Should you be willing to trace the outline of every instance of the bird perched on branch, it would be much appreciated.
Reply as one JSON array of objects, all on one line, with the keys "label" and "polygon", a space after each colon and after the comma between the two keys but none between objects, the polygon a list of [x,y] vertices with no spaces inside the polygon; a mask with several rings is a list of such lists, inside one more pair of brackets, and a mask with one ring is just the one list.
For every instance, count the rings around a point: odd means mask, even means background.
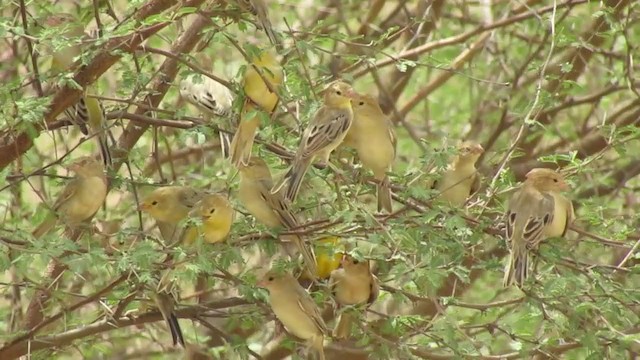
[{"label": "bird perched on branch", "polygon": [[[333,271],[330,278],[330,286],[335,299],[338,304],[344,306],[366,304],[370,305],[377,299],[379,292],[379,282],[376,276],[371,273],[370,264],[369,260],[361,261],[356,259],[349,255],[345,254],[341,262],[342,267]],[[333,332],[333,336],[340,339],[347,338],[350,332],[351,326],[354,319],[354,314],[346,311],[341,314],[340,319]]]},{"label": "bird perched on branch", "polygon": [[324,104],[314,115],[304,132],[290,169],[281,181],[272,189],[273,193],[280,191],[286,185],[285,198],[290,201],[295,200],[304,177],[309,167],[317,157],[324,165],[328,164],[331,153],[342,143],[352,124],[353,116],[351,101],[357,95],[350,85],[341,81],[335,81],[324,90]]},{"label": "bird perched on branch", "polygon": [[506,235],[510,248],[510,258],[505,269],[504,286],[515,284],[521,288],[529,275],[530,268],[529,259],[529,252],[537,249],[541,241],[549,237],[564,236],[570,224],[574,219],[574,212],[572,202],[559,192],[570,189],[561,174],[553,170],[542,168],[537,168],[531,170],[526,176],[524,183],[511,198],[506,215]]},{"label": "bird perched on branch", "polygon": [[186,245],[192,244],[198,234],[202,234],[205,242],[210,243],[217,243],[225,240],[230,232],[235,216],[235,211],[227,199],[227,198],[219,194],[208,194],[198,201],[194,209],[189,213],[189,217],[198,218],[203,222],[200,227],[188,229],[190,233],[186,235],[184,241]]},{"label": "bird perched on branch", "polygon": [[205,194],[202,192],[187,186],[166,186],[157,188],[147,195],[139,205],[139,210],[148,213],[156,222],[163,238],[167,244],[182,241],[181,237],[185,231],[178,225],[186,218],[200,200]]},{"label": "bird perched on branch", "polygon": [[475,164],[484,151],[483,147],[480,144],[469,141],[464,141],[457,148],[458,153],[449,165],[447,169],[439,180],[433,183],[432,188],[436,189],[440,192],[438,197],[446,202],[453,207],[459,207],[465,204],[468,198],[478,190],[480,185],[480,176],[477,171]]},{"label": "bird perched on branch", "polygon": [[[298,221],[290,209],[287,201],[281,197],[281,193],[272,193],[273,182],[270,171],[264,160],[257,157],[252,157],[248,165],[240,167],[240,184],[238,190],[238,195],[239,199],[246,209],[255,217],[257,221],[271,228],[292,229],[298,227]],[[315,279],[317,272],[314,254],[301,237],[297,235],[282,235],[283,241],[290,241],[296,245],[297,249],[302,256],[306,267]]]},{"label": "bird perched on branch", "polygon": [[249,12],[253,15],[256,16],[262,28],[269,39],[272,45],[276,46],[279,50],[282,46],[281,43],[275,32],[273,30],[271,22],[269,18],[268,10],[267,5],[264,0],[237,0],[237,2],[242,9]]},{"label": "bird perched on branch", "polygon": [[258,284],[258,286],[265,288],[269,291],[269,303],[276,317],[285,327],[291,334],[307,342],[308,347],[313,348],[318,354],[321,360],[325,359],[323,344],[324,337],[328,332],[326,325],[317,306],[312,298],[306,290],[302,287],[292,275],[284,273],[278,273],[272,270],[265,275]]},{"label": "bird perched on branch", "polygon": [[70,164],[67,169],[76,173],[74,179],[69,182],[61,193],[52,207],[52,213],[34,230],[32,234],[35,238],[39,238],[49,232],[59,221],[70,227],[76,227],[81,223],[94,215],[104,203],[107,193],[107,180],[104,172],[104,168],[103,164],[92,157],[81,157]]},{"label": "bird perched on branch", "polygon": [[386,172],[390,171],[396,156],[396,138],[392,123],[382,111],[376,98],[370,95],[359,95],[351,100],[354,116],[352,125],[344,140],[343,145],[351,147],[355,149],[360,160],[364,167],[372,171],[377,184],[378,211],[383,211],[392,212],[392,200],[389,179]]},{"label": "bird perched on branch", "polygon": [[[112,163],[111,153],[109,148],[108,137],[108,131],[105,112],[104,108],[101,102],[97,99],[88,95],[88,89],[83,89],[83,94],[76,104],[66,109],[65,113],[69,118],[80,130],[85,136],[96,136],[103,161],[106,167],[110,167]],[[84,31],[84,26],[80,25],[72,15],[64,13],[49,16],[45,21],[45,25],[49,27],[61,28],[61,36],[68,39],[69,46],[59,49],[52,50],[52,67],[56,72],[68,71],[83,53],[83,40],[90,38]]]},{"label": "bird perched on branch", "polygon": [[190,75],[181,80],[180,85],[180,95],[187,101],[195,106],[206,114],[224,117],[231,115],[234,96],[232,92],[227,87],[211,78],[204,76],[198,78],[194,75]]},{"label": "bird perched on branch", "polygon": [[231,161],[237,167],[248,162],[250,157],[255,136],[263,116],[270,117],[275,110],[279,99],[278,92],[284,81],[284,73],[282,68],[273,53],[267,50],[263,50],[256,54],[248,54],[250,62],[246,67],[243,80],[243,89],[246,97],[240,116],[238,127],[231,144]]}]

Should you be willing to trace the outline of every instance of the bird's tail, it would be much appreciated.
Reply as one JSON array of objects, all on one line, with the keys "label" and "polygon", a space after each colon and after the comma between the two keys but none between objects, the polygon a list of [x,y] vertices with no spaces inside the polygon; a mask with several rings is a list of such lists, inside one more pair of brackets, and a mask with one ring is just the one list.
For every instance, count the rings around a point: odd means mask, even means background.
[{"label": "bird's tail", "polygon": [[231,149],[230,154],[232,163],[237,167],[241,165],[247,165],[251,156],[252,148],[258,126],[260,122],[259,113],[252,111],[248,111],[246,104],[245,108],[236,132],[231,143]]},{"label": "bird's tail", "polygon": [[345,339],[349,337],[352,321],[353,323],[353,314],[348,310],[343,312],[340,316],[339,322],[335,327],[333,331],[333,337],[340,339]]},{"label": "bird's tail", "polygon": [[175,315],[174,308],[173,298],[171,294],[163,291],[159,291],[154,294],[154,299],[159,310],[163,317],[167,323],[172,337],[173,345],[179,344],[184,347],[185,343],[181,329],[178,320],[177,316]]},{"label": "bird's tail", "polygon": [[528,253],[526,249],[522,249],[520,252],[519,249],[514,248],[511,253],[509,261],[505,269],[505,273],[503,283],[504,286],[507,287],[514,284],[521,288],[529,275],[529,263],[528,265],[529,258]]},{"label": "bird's tail", "polygon": [[106,169],[112,167],[113,162],[109,147],[107,134],[106,130],[101,132],[96,136],[100,150],[101,156]]},{"label": "bird's tail", "polygon": [[37,239],[43,236],[49,232],[56,224],[57,222],[57,218],[53,215],[48,215],[42,223],[32,232],[32,236]]},{"label": "bird's tail", "polygon": [[377,183],[376,187],[377,193],[377,208],[380,213],[383,209],[388,213],[392,213],[392,198],[389,179],[386,175],[383,180]]},{"label": "bird's tail", "polygon": [[313,252],[311,248],[306,245],[304,241],[300,236],[297,235],[285,236],[284,239],[293,242],[300,253],[302,255],[305,266],[314,281],[317,277],[317,267],[315,257]]},{"label": "bird's tail", "polygon": [[284,194],[285,199],[291,202],[295,201],[301,185],[303,179],[310,164],[310,159],[302,158],[304,159],[295,160],[291,168],[285,175],[279,183],[275,185],[271,192],[276,193],[282,189],[285,185],[287,186],[286,190]]}]

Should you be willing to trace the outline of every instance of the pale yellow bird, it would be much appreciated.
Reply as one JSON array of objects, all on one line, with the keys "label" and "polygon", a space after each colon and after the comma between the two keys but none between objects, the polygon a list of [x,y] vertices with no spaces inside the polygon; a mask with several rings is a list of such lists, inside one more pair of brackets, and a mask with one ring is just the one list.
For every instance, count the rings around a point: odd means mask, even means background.
[{"label": "pale yellow bird", "polygon": [[169,243],[180,241],[179,237],[182,233],[182,229],[177,225],[188,216],[189,212],[193,210],[198,201],[202,198],[203,193],[190,187],[182,186],[164,186],[156,189],[145,197],[139,206],[139,210],[148,213],[156,222],[163,238]]},{"label": "pale yellow bird", "polygon": [[476,168],[476,163],[478,159],[484,151],[483,147],[477,143],[466,141],[458,145],[458,153],[448,167],[440,179],[433,184],[432,188],[436,189],[440,192],[438,197],[453,207],[459,207],[464,205],[468,198],[478,190],[480,185],[480,176]]},{"label": "pale yellow bird", "polygon": [[238,0],[238,4],[245,10],[257,17],[260,24],[271,43],[279,48],[281,46],[278,38],[273,30],[269,16],[267,6],[264,0]]},{"label": "pale yellow bird", "polygon": [[237,167],[249,161],[256,132],[260,124],[261,115],[268,117],[275,111],[279,99],[277,93],[284,82],[284,73],[281,66],[271,51],[265,50],[257,55],[249,55],[251,62],[246,67],[243,82],[243,87],[246,98],[240,117],[240,122],[231,144],[231,161]]},{"label": "pale yellow bird", "polygon": [[[379,294],[379,281],[376,276],[372,274],[369,261],[360,261],[349,255],[345,254],[342,261],[342,267],[333,271],[330,278],[330,285],[334,297],[338,305],[345,306],[365,304],[371,305],[377,298]],[[350,333],[352,323],[355,315],[346,311],[341,314],[340,319],[333,332],[333,336],[339,339],[343,339],[348,337]]]},{"label": "pale yellow bird", "polygon": [[[91,135],[96,137],[104,164],[109,168],[112,164],[112,159],[108,141],[108,132],[105,111],[101,102],[97,99],[87,95],[87,89],[84,89],[83,95],[76,104],[65,110],[65,114],[80,130],[83,134],[87,136]],[[61,13],[48,17],[44,24],[49,27],[62,27],[64,31],[60,35],[69,39],[70,46],[60,49],[52,50],[52,68],[58,72],[67,71],[82,54],[83,50],[83,46],[80,40],[86,40],[89,36],[84,32],[84,28],[71,14]]]},{"label": "pale yellow bird", "polygon": [[77,227],[81,223],[94,215],[104,203],[107,193],[107,180],[105,176],[103,164],[91,157],[83,157],[76,160],[67,167],[68,170],[76,173],[74,179],[69,182],[57,199],[52,208],[53,213],[48,216],[34,231],[32,235],[37,238],[41,237],[50,231],[59,221],[70,227]]},{"label": "pale yellow bird", "polygon": [[219,194],[207,194],[199,200],[194,209],[190,212],[189,216],[200,218],[202,222],[201,226],[189,228],[183,240],[185,244],[189,245],[193,243],[198,234],[202,234],[205,242],[210,243],[216,243],[224,241],[227,237],[231,229],[235,215],[235,211],[227,199],[227,198]]},{"label": "pale yellow bird", "polygon": [[285,199],[294,202],[305,174],[312,163],[317,157],[324,165],[328,164],[331,153],[342,143],[352,124],[353,118],[353,112],[350,100],[357,95],[349,84],[339,81],[335,81],[324,92],[324,104],[315,114],[305,130],[294,158],[292,166],[286,175],[271,191],[278,192],[286,185]]},{"label": "pale yellow bird", "polygon": [[324,337],[328,332],[326,325],[317,306],[312,298],[306,290],[302,287],[292,275],[288,274],[281,274],[274,271],[269,271],[257,285],[270,291],[268,301],[276,317],[292,335],[306,341],[308,347],[315,349],[321,360],[325,359],[323,343]]},{"label": "pale yellow bird", "polygon": [[[187,186],[167,186],[157,188],[147,195],[139,205],[139,210],[149,214],[156,222],[163,238],[167,245],[185,241],[185,234],[190,234],[190,228],[185,229],[181,227],[181,223],[197,205],[198,201],[204,196],[201,192]],[[156,290],[152,294],[153,299],[168,325],[175,346],[178,342],[184,347],[184,341],[179,323],[174,311],[174,298],[171,291],[173,285],[170,281],[160,280]],[[194,239],[197,233],[192,235]]]},{"label": "pale yellow bird", "polygon": [[506,234],[510,248],[510,259],[505,269],[504,285],[508,286],[515,283],[518,287],[522,287],[529,274],[530,269],[529,260],[529,251],[537,249],[541,241],[549,237],[564,236],[569,226],[574,219],[574,213],[573,206],[570,200],[563,196],[560,192],[569,188],[562,175],[550,169],[536,168],[528,173],[523,184],[511,198],[506,216],[507,225]]},{"label": "pale yellow bird", "polygon": [[360,160],[364,167],[372,171],[377,182],[378,211],[383,211],[392,212],[392,200],[389,179],[387,174],[391,169],[396,156],[396,136],[391,122],[381,109],[376,98],[370,95],[364,95],[358,94],[351,102],[354,114],[353,123],[344,140],[344,145],[355,149]]},{"label": "pale yellow bird", "polygon": [[227,87],[216,81],[208,77],[204,76],[197,78],[193,75],[181,79],[180,86],[180,96],[206,114],[225,117],[231,115],[234,96],[232,92]]},{"label": "pale yellow bird", "polygon": [[[282,228],[286,230],[295,228],[299,225],[286,200],[282,198],[281,193],[272,193],[273,182],[269,168],[263,160],[257,157],[252,157],[248,165],[240,167],[240,182],[238,190],[238,198],[245,208],[255,217],[257,221],[271,228],[275,229]],[[301,237],[296,235],[288,235],[282,237],[284,241],[290,241],[294,243],[301,254],[307,268],[315,276],[317,272],[314,254]]]}]

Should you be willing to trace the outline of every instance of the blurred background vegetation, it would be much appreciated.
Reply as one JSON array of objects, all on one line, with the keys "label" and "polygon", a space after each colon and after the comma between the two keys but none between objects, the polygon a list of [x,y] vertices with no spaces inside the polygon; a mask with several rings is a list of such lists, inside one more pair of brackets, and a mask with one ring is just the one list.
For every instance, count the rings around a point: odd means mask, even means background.
[{"label": "blurred background vegetation", "polygon": [[[296,208],[309,242],[335,235],[347,250],[373,260],[384,290],[353,341],[325,343],[330,359],[519,359],[634,359],[640,351],[638,198],[640,97],[639,86],[640,3],[636,1],[436,0],[267,0],[270,20],[285,44],[280,58],[287,76],[276,121],[263,124],[253,151],[282,173],[305,125],[319,105],[318,91],[337,77],[352,82],[357,91],[375,95],[398,131],[398,157],[391,176],[397,201],[392,215],[375,215],[371,174],[333,157],[340,171],[311,169]],[[164,263],[164,253],[173,254],[172,273],[181,285],[178,313],[189,343],[216,358],[282,359],[296,354],[291,340],[274,333],[269,309],[262,304],[265,294],[254,287],[255,279],[276,260],[273,233],[244,214],[234,195],[238,180],[237,171],[221,156],[219,133],[232,130],[233,120],[205,116],[179,97],[179,79],[202,70],[231,82],[234,92],[241,92],[241,75],[247,63],[241,52],[272,47],[253,16],[233,1],[110,0],[15,2],[0,4],[0,209],[2,216],[0,254],[0,359],[11,359],[27,354],[40,358],[169,359],[184,355],[171,345],[161,315],[149,302],[145,284]],[[536,279],[523,291],[501,286],[506,249],[499,226],[508,192],[532,167],[562,168],[570,181],[578,219],[565,239],[552,239],[540,248]],[[109,172],[110,188],[105,207],[92,219],[93,229],[74,241],[60,231],[35,240],[30,234],[68,178],[60,164],[99,150],[64,119],[63,110],[76,101],[85,87],[106,106],[116,166]],[[136,211],[139,197],[158,185],[172,183],[228,193],[239,212],[227,244],[164,248],[151,221]],[[474,139],[486,149],[478,165],[484,179],[480,192],[461,210],[433,203],[434,192],[424,184],[445,168],[457,142]],[[93,36],[76,67],[58,75],[50,70],[50,50],[64,47],[71,40],[60,35],[60,29],[42,26],[44,19],[59,12],[73,13]],[[326,321],[333,325],[330,295],[320,286],[313,296],[325,306]],[[207,277],[207,300],[198,304],[193,284],[202,273]]]}]

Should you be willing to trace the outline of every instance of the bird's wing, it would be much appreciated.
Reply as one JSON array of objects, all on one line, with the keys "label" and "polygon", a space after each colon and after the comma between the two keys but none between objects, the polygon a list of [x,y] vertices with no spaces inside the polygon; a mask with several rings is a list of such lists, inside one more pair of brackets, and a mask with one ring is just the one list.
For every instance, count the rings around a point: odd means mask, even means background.
[{"label": "bird's wing", "polygon": [[308,315],[317,327],[324,334],[328,333],[327,328],[325,323],[317,306],[309,294],[300,286],[296,288],[298,299],[298,304],[304,313]]},{"label": "bird's wing", "polygon": [[308,158],[330,145],[341,135],[347,132],[351,124],[352,118],[347,111],[336,109],[321,108],[316,114],[306,130],[298,151],[298,155],[303,158]]},{"label": "bird's wing", "polygon": [[515,237],[521,237],[528,248],[536,248],[541,240],[545,227],[549,225],[553,220],[554,206],[554,200],[552,195],[545,193],[540,193],[535,190],[522,189],[513,196],[507,215],[507,238],[512,242]]}]

